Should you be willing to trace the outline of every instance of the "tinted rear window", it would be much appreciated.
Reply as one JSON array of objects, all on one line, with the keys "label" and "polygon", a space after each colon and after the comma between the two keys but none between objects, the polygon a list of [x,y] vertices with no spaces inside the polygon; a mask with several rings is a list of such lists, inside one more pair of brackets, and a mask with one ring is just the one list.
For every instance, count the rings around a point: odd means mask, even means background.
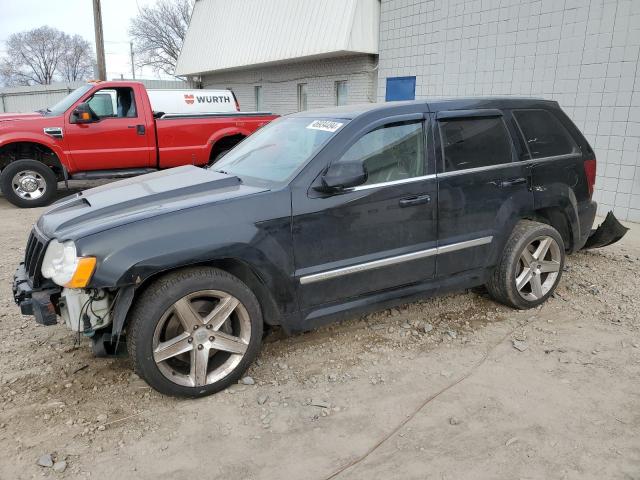
[{"label": "tinted rear window", "polygon": [[542,158],[573,153],[578,151],[577,145],[565,128],[555,115],[545,110],[520,110],[512,112],[516,120],[524,137],[525,144],[529,150],[532,158]]},{"label": "tinted rear window", "polygon": [[439,122],[444,154],[444,172],[455,171],[512,162],[512,147],[510,138],[502,118],[468,118],[466,119],[456,119]]}]

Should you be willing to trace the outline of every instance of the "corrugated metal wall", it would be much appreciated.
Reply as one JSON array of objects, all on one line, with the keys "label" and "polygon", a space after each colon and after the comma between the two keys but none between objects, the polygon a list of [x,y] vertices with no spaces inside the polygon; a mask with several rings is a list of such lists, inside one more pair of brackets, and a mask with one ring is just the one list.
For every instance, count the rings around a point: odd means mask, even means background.
[{"label": "corrugated metal wall", "polygon": [[75,89],[82,85],[85,82],[75,82],[75,83],[52,85],[42,85],[26,87],[6,88],[0,89],[0,112],[32,112],[54,104]]},{"label": "corrugated metal wall", "polygon": [[233,0],[203,0],[196,2],[190,26],[176,68],[177,74],[188,75],[246,67],[309,57],[324,57],[346,52],[369,54],[377,54],[379,7],[379,0]]},{"label": "corrugated metal wall", "polygon": [[[50,85],[39,85],[26,87],[4,88],[0,88],[0,113],[15,113],[32,112],[53,105],[70,93],[72,91],[86,82],[73,82]],[[187,82],[160,80],[140,80],[148,89],[166,89],[197,88],[192,83]]]}]

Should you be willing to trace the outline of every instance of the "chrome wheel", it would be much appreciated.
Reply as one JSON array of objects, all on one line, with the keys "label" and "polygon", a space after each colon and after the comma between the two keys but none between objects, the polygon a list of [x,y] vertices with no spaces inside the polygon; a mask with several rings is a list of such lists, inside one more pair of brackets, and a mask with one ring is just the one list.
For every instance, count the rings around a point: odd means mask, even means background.
[{"label": "chrome wheel", "polygon": [[520,256],[518,268],[517,267],[515,281],[517,290],[522,297],[529,301],[537,301],[546,295],[553,287],[559,275],[562,258],[560,248],[556,240],[549,236],[541,236],[536,238],[526,246]]},{"label": "chrome wheel", "polygon": [[155,329],[152,346],[154,360],[162,374],[172,382],[184,386],[194,387],[212,384],[225,377],[235,369],[246,353],[251,335],[251,322],[246,308],[237,298],[225,292],[214,290],[204,290],[189,294],[176,302],[163,314]]},{"label": "chrome wheel", "polygon": [[11,184],[15,193],[21,198],[27,200],[34,200],[38,199],[44,195],[46,191],[46,180],[38,172],[30,170],[23,170],[14,175]]}]

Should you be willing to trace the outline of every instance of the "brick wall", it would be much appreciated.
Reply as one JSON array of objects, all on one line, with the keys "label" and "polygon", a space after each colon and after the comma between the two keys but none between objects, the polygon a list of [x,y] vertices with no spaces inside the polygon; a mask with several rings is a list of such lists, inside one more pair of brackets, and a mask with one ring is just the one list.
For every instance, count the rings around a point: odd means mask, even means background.
[{"label": "brick wall", "polygon": [[480,95],[514,95],[544,97],[557,100],[582,131],[597,152],[598,168],[595,198],[599,203],[600,215],[612,208],[619,218],[640,222],[640,0],[382,0],[378,92],[378,100],[384,100],[386,77],[416,75],[416,97]]},{"label": "brick wall", "polygon": [[254,87],[260,84],[263,88],[264,109],[280,115],[298,111],[297,96],[297,84],[307,83],[308,109],[332,106],[336,104],[335,81],[348,80],[348,104],[356,104],[376,101],[376,57],[371,55],[354,56],[323,59],[229,72],[203,75],[203,88],[231,88],[236,95],[243,111],[256,111]]}]

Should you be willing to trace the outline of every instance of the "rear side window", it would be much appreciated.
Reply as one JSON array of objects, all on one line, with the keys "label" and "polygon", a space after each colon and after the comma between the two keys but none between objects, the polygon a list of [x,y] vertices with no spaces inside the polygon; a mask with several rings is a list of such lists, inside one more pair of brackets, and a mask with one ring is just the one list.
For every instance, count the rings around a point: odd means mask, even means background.
[{"label": "rear side window", "polygon": [[512,113],[519,126],[530,155],[534,159],[569,154],[577,152],[578,148],[575,142],[563,125],[554,115],[547,111],[543,110],[517,110]]},{"label": "rear side window", "polygon": [[455,119],[439,122],[443,147],[444,165],[444,172],[457,171],[512,162],[512,147],[510,138],[502,118],[495,118],[475,118]]}]

